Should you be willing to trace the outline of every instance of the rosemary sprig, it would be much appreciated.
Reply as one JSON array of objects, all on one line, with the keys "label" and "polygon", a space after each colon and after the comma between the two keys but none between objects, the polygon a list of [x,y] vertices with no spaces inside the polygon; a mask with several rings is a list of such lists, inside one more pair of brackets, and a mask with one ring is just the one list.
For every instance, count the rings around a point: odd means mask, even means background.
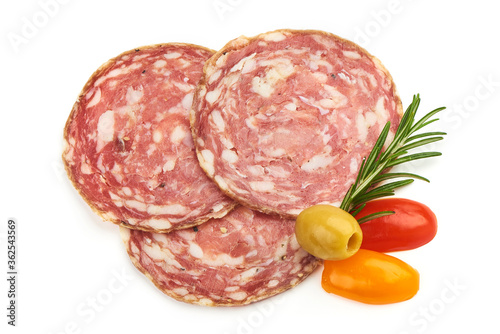
[{"label": "rosemary sprig", "polygon": [[[363,208],[368,201],[379,198],[394,195],[394,189],[410,184],[416,179],[429,182],[429,180],[416,174],[402,172],[386,173],[388,168],[414,160],[440,156],[441,152],[424,152],[408,154],[410,150],[441,140],[446,133],[442,132],[428,132],[416,134],[414,133],[439,119],[430,119],[436,114],[445,108],[438,108],[430,112],[415,123],[415,116],[420,103],[420,98],[417,94],[405,112],[398,127],[394,138],[385,151],[382,151],[390,129],[390,121],[386,124],[368,157],[363,159],[356,179],[347,192],[341,204],[340,208],[356,216]],[[382,211],[370,215],[358,220],[360,224],[369,220],[395,213],[392,211]],[[381,182],[398,178],[404,178],[400,180],[378,185]]]}]

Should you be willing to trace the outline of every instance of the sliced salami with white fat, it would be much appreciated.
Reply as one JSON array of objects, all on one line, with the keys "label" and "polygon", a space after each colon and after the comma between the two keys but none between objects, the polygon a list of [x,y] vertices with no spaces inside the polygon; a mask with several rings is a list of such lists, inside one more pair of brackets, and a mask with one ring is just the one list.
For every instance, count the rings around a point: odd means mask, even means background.
[{"label": "sliced salami with white fat", "polygon": [[193,229],[184,229],[165,234],[160,234],[122,228],[120,230],[129,255],[134,265],[150,279],[165,294],[180,301],[208,306],[227,306],[247,304],[273,296],[296,285],[306,278],[320,262],[301,248],[297,242],[294,232],[294,221],[282,219],[242,207],[238,207],[221,219],[213,219]]},{"label": "sliced salami with white fat", "polygon": [[375,57],[353,43],[328,33],[317,31],[280,30],[262,34],[252,38],[241,37],[230,42],[205,63],[203,78],[196,91],[191,117],[191,124],[200,165],[223,191],[241,203],[254,209],[287,217],[296,217],[304,208],[319,203],[339,205],[349,186],[354,182],[363,157],[367,156],[386,122],[392,122],[389,138],[393,136],[402,114],[401,102],[390,74]]},{"label": "sliced salami with white fat", "polygon": [[165,44],[144,47],[126,52],[102,65],[89,79],[73,108],[66,125],[64,133],[65,146],[63,158],[68,175],[76,188],[87,202],[103,219],[135,229],[164,232],[199,224],[213,217],[221,217],[234,207],[234,202],[223,194],[201,169],[196,158],[189,122],[189,113],[195,88],[201,76],[204,62],[213,54],[212,50],[190,44]]}]

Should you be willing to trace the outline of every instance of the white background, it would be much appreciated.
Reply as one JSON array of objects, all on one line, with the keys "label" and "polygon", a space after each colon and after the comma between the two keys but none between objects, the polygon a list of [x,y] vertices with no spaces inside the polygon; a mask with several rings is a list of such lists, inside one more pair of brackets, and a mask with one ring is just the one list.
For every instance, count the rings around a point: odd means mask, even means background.
[{"label": "white background", "polygon": [[[499,279],[498,270],[500,223],[497,213],[499,180],[500,68],[500,22],[494,1],[377,0],[349,1],[199,0],[195,1],[131,0],[25,0],[0,2],[1,35],[0,90],[1,113],[0,146],[0,244],[0,331],[11,333],[235,333],[373,333],[394,334],[470,332],[500,333],[498,322]],[[423,202],[434,210],[439,220],[439,233],[431,243],[417,250],[393,254],[419,269],[422,287],[416,297],[407,302],[384,306],[368,306],[325,293],[320,287],[321,269],[296,288],[263,302],[240,308],[205,308],[177,302],[162,294],[132,266],[120,240],[117,226],[101,221],[80,198],[66,177],[61,164],[62,130],[77,95],[94,70],[107,60],[124,51],[148,44],[171,42],[189,42],[217,49],[240,34],[249,36],[280,28],[322,29],[358,42],[381,60],[391,72],[406,108],[415,92],[422,96],[421,114],[437,107],[447,107],[434,129],[449,132],[446,140],[429,148],[444,152],[442,157],[409,165],[406,169],[431,178],[430,184],[418,181],[396,194]],[[14,217],[18,226],[18,244],[17,327],[7,326],[7,220]]]}]

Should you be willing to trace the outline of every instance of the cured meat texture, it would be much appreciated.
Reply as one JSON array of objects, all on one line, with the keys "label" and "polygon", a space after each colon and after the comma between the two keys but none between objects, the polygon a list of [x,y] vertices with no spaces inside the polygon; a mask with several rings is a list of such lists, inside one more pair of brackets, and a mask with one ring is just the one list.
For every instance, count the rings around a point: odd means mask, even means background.
[{"label": "cured meat texture", "polygon": [[184,229],[165,234],[158,234],[121,228],[122,237],[132,261],[161,291],[180,301],[208,306],[227,306],[248,304],[274,295],[293,287],[307,277],[318,264],[318,260],[303,250],[297,242],[294,233],[294,221],[267,215],[243,207],[239,207],[220,219],[213,219],[193,229]]},{"label": "cured meat texture", "polygon": [[191,114],[191,124],[199,161],[202,167],[224,192],[246,206],[263,212],[279,214],[293,219],[305,208],[318,203],[339,205],[349,186],[354,182],[363,157],[368,155],[386,122],[393,122],[388,140],[393,136],[402,114],[402,107],[391,76],[377,59],[355,44],[328,33],[317,31],[278,30],[251,38],[241,37],[229,43],[205,64],[203,78],[196,91]]},{"label": "cured meat texture", "polygon": [[102,218],[131,228],[163,232],[199,224],[213,217],[221,217],[234,207],[234,202],[223,194],[205,174],[198,164],[191,135],[188,116],[195,88],[201,76],[203,63],[212,55],[213,51],[199,46],[184,44],[165,44],[145,47],[124,53],[101,66],[88,81],[74,106],[64,131],[65,146],[63,160],[70,179],[85,200]]}]

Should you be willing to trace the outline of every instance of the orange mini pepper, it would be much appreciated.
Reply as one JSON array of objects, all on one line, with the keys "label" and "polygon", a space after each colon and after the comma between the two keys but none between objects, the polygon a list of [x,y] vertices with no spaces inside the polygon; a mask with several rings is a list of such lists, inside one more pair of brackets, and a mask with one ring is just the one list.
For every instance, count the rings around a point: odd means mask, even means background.
[{"label": "orange mini pepper", "polygon": [[364,249],[360,249],[358,252],[349,258],[337,261],[324,261],[324,270],[322,276],[322,286],[325,291],[347,298],[357,301],[369,304],[387,304],[401,302],[411,298],[419,291],[419,273],[413,268],[402,260],[386,254]]}]

